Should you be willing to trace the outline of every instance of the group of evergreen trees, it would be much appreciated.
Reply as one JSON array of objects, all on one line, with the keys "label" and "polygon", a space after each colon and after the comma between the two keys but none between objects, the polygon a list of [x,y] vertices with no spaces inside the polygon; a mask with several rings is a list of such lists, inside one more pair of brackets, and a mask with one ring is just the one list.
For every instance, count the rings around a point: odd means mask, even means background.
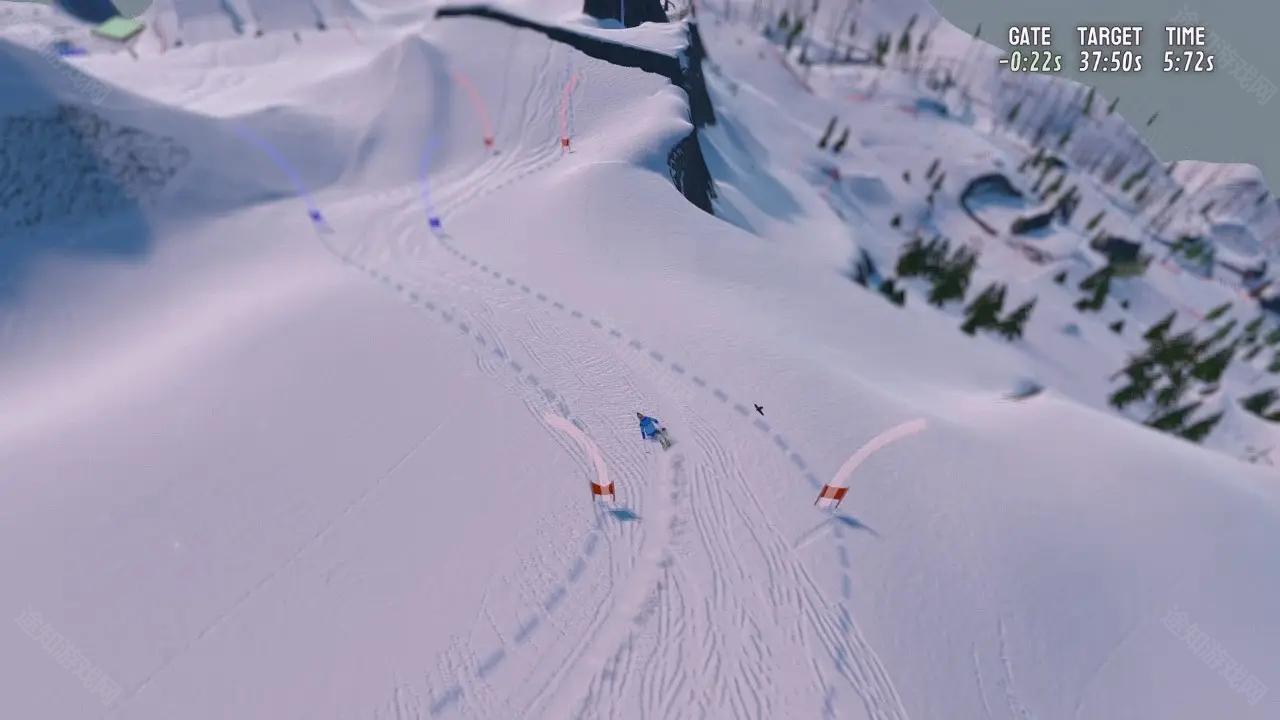
[{"label": "group of evergreen trees", "polygon": [[1020,305],[1003,318],[999,316],[1004,304],[1007,288],[1003,283],[992,283],[979,294],[965,310],[966,318],[960,329],[971,336],[979,330],[992,330],[1005,339],[1011,341],[1021,338],[1026,324],[1030,317],[1038,300],[1034,297]]},{"label": "group of evergreen trees", "polygon": [[1078,284],[1079,289],[1087,293],[1074,304],[1075,309],[1081,312],[1100,312],[1104,306],[1110,290],[1112,280],[1115,273],[1113,266],[1108,264],[1087,276]]},{"label": "group of evergreen trees", "polygon": [[1241,399],[1240,404],[1246,411],[1271,422],[1280,422],[1280,410],[1273,409],[1272,407],[1280,393],[1276,388],[1269,388]]},{"label": "group of evergreen trees", "polygon": [[[877,35],[870,50],[871,62],[883,68],[892,56],[905,67],[913,57],[918,65],[922,64],[926,51],[929,47],[932,28],[926,30],[913,38],[913,32],[919,17],[913,14],[899,36],[892,32],[884,32]],[[769,29],[780,36],[788,52],[799,43],[801,48],[799,62],[805,66],[811,62],[808,51],[814,31],[809,25],[808,19],[818,14],[818,3],[814,2],[810,16],[794,15],[784,9]],[[858,25],[856,16],[849,20],[847,13],[839,23],[831,28],[830,62],[836,62],[842,56],[841,45],[845,62],[851,60],[855,47]],[[843,30],[847,18],[847,32]],[[842,33],[848,37],[841,37]]]},{"label": "group of evergreen trees", "polygon": [[806,22],[805,17],[799,17],[793,21],[785,9],[781,15],[778,22],[778,31],[785,33],[785,46],[788,52],[792,49],[795,42],[804,31]]},{"label": "group of evergreen trees", "polygon": [[[874,262],[868,253],[864,250],[860,250],[858,258],[853,262],[849,275],[854,282],[864,287],[870,287],[878,275]],[[906,289],[898,287],[894,278],[887,278],[879,281],[876,289],[885,299],[894,304],[900,306],[905,305],[906,297]]]},{"label": "group of evergreen trees", "polygon": [[[1176,434],[1195,442],[1202,440],[1223,416],[1221,411],[1194,421],[1190,418],[1202,407],[1202,398],[1216,392],[1223,377],[1233,360],[1239,357],[1246,363],[1254,361],[1265,349],[1272,349],[1272,355],[1266,369],[1270,374],[1280,374],[1280,327],[1264,332],[1265,318],[1260,315],[1246,323],[1231,337],[1238,324],[1237,319],[1229,318],[1199,340],[1191,329],[1174,335],[1171,330],[1176,314],[1171,312],[1142,336],[1149,346],[1116,375],[1126,377],[1126,383],[1110,396],[1110,404],[1120,410],[1139,403],[1148,407],[1146,424],[1159,430]],[[1272,387],[1240,398],[1239,403],[1246,411],[1271,422],[1280,422],[1280,408],[1272,407],[1280,397],[1280,388]],[[1211,309],[1203,318],[1203,322],[1213,324],[1222,319],[1232,307],[1229,302]]]},{"label": "group of evergreen trees", "polygon": [[[819,140],[817,147],[820,149],[826,149],[831,137],[835,130],[838,120],[836,116],[832,116],[823,134]],[[850,133],[850,129],[847,125],[831,147],[833,153],[840,154],[848,141]]]},{"label": "group of evergreen trees", "polygon": [[[922,278],[930,283],[927,301],[936,307],[943,307],[949,303],[964,301],[977,265],[977,254],[965,245],[953,249],[949,240],[937,235],[926,242],[916,235],[903,247],[895,269],[898,278]],[[1004,317],[999,317],[1004,305],[1007,289],[1006,285],[993,283],[989,286],[965,308],[965,321],[960,330],[973,335],[979,330],[991,330],[1010,340],[1020,338],[1035,306],[1034,298],[1020,305]]]},{"label": "group of evergreen trees", "polygon": [[942,190],[946,175],[946,171],[941,169],[941,158],[935,158],[928,167],[925,174],[925,178],[930,181],[930,190],[926,198],[927,204],[932,207],[936,195]]},{"label": "group of evergreen trees", "polygon": [[963,300],[977,262],[977,255],[965,245],[952,250],[949,241],[937,235],[926,243],[917,235],[903,247],[896,268],[897,275],[902,278],[920,277],[929,280],[932,286],[928,298],[930,304],[940,307],[957,300]]},{"label": "group of evergreen trees", "polygon": [[1149,328],[1143,336],[1148,345],[1145,351],[1132,359],[1118,374],[1126,377],[1126,383],[1110,396],[1109,403],[1119,411],[1138,404],[1147,408],[1146,424],[1155,429],[1177,435],[1193,442],[1200,442],[1222,418],[1222,411],[1195,420],[1191,418],[1203,405],[1201,398],[1215,392],[1222,377],[1237,352],[1237,342],[1221,343],[1231,328],[1221,329],[1203,340],[1197,339],[1192,330],[1171,334],[1176,312],[1170,312],[1164,319]]}]

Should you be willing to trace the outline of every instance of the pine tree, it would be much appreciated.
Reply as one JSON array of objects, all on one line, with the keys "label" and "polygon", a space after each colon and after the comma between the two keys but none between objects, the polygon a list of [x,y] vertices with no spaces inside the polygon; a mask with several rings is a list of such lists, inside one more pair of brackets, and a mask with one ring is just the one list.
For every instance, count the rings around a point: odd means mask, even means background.
[{"label": "pine tree", "polygon": [[1204,320],[1210,322],[1216,320],[1225,314],[1231,307],[1231,302],[1227,302],[1210,310],[1204,317]]},{"label": "pine tree", "polygon": [[1082,109],[1082,113],[1086,116],[1090,116],[1094,99],[1095,89],[1091,86],[1089,89],[1085,99],[1083,108]]},{"label": "pine tree", "polygon": [[1020,111],[1021,105],[1021,99],[1015,103],[1006,116],[1006,124],[1011,125],[1016,121]]},{"label": "pine tree", "polygon": [[1224,414],[1222,411],[1200,420],[1187,427],[1180,433],[1183,438],[1192,442],[1197,443],[1201,442],[1211,431],[1216,424],[1221,420]]},{"label": "pine tree", "polygon": [[1118,97],[1114,99],[1109,105],[1106,112],[1107,115],[1110,115],[1114,113],[1118,104],[1119,99]]},{"label": "pine tree", "polygon": [[1240,400],[1241,406],[1247,411],[1260,417],[1265,417],[1269,408],[1280,393],[1274,388],[1270,388],[1248,396]]},{"label": "pine tree", "polygon": [[890,48],[891,40],[889,35],[885,34],[881,34],[877,36],[874,48],[874,63],[881,68],[885,65],[885,56]]},{"label": "pine tree", "polygon": [[1113,271],[1111,266],[1107,265],[1083,279],[1079,285],[1079,289],[1092,293],[1089,297],[1078,300],[1075,304],[1075,308],[1079,311],[1084,312],[1088,311],[1097,312],[1103,308],[1109,292]]},{"label": "pine tree", "polygon": [[833,115],[828,124],[825,131],[821,137],[818,144],[818,149],[825,149],[830,138],[835,128],[837,120],[836,116]]},{"label": "pine tree", "polygon": [[1151,165],[1146,165],[1141,170],[1137,171],[1128,177],[1121,185],[1121,191],[1127,193],[1131,191],[1132,187],[1146,176]]},{"label": "pine tree", "polygon": [[1224,339],[1234,328],[1237,322],[1233,317],[1222,325],[1206,340],[1205,345],[1207,347]]},{"label": "pine tree", "polygon": [[1185,391],[1185,379],[1181,376],[1170,378],[1168,383],[1158,389],[1154,397],[1154,403],[1157,408],[1163,410],[1173,407],[1181,398]]},{"label": "pine tree", "polygon": [[1026,324],[1029,320],[1038,299],[1034,297],[1032,299],[1023,303],[1017,307],[998,324],[996,330],[1005,340],[1012,341],[1022,338]]},{"label": "pine tree", "polygon": [[1264,317],[1260,315],[1243,327],[1243,336],[1246,342],[1253,342],[1255,341],[1263,323]]},{"label": "pine tree", "polygon": [[1128,405],[1146,398],[1153,388],[1156,380],[1154,363],[1145,355],[1134,359],[1121,371],[1129,380],[1128,384],[1115,392],[1109,399],[1110,404],[1118,410],[1122,410]]},{"label": "pine tree", "polygon": [[972,273],[976,266],[976,256],[965,246],[956,250],[936,275],[928,299],[931,305],[942,307],[949,302],[963,300],[968,288]]},{"label": "pine tree", "polygon": [[1128,385],[1123,386],[1110,396],[1109,400],[1109,404],[1118,410],[1122,410],[1129,405],[1144,399],[1151,388],[1134,381],[1130,381]]},{"label": "pine tree", "polygon": [[897,53],[905,60],[905,56],[910,53],[911,45],[911,32],[917,20],[917,15],[913,14],[910,18],[899,41],[897,49]]},{"label": "pine tree", "polygon": [[1162,342],[1173,323],[1176,316],[1176,311],[1171,311],[1167,316],[1157,323],[1149,328],[1143,336],[1143,339],[1151,343]]},{"label": "pine tree", "polygon": [[1060,173],[1055,179],[1053,183],[1047,188],[1045,190],[1042,197],[1046,200],[1060,190],[1063,184],[1065,176],[1065,173]]},{"label": "pine tree", "polygon": [[1191,370],[1192,377],[1206,384],[1213,384],[1219,382],[1234,355],[1236,349],[1233,344],[1222,349],[1210,356],[1196,363]]},{"label": "pine tree", "polygon": [[1171,377],[1176,373],[1180,373],[1192,363],[1196,356],[1196,344],[1194,336],[1188,331],[1162,341],[1153,343],[1148,352],[1153,361],[1166,369],[1166,373]]},{"label": "pine tree", "polygon": [[940,166],[940,158],[935,158],[929,166],[926,173],[925,178],[932,179],[935,174],[938,170]]},{"label": "pine tree", "polygon": [[1201,401],[1195,401],[1176,408],[1164,414],[1153,418],[1147,424],[1155,429],[1166,432],[1175,432],[1180,430],[1186,421],[1201,405]]},{"label": "pine tree", "polygon": [[926,273],[928,266],[926,251],[918,236],[904,244],[896,266],[896,272],[899,277],[907,278],[921,276]]},{"label": "pine tree", "polygon": [[786,38],[785,47],[788,52],[792,50],[794,42],[803,31],[805,22],[804,18],[800,18],[792,27]]},{"label": "pine tree", "polygon": [[1062,270],[1053,277],[1053,281],[1057,284],[1064,285],[1067,279],[1068,275],[1067,270]]},{"label": "pine tree", "polygon": [[1101,210],[1086,223],[1086,231],[1091,232],[1098,226],[1106,214],[1106,210]]},{"label": "pine tree", "polygon": [[1120,319],[1115,321],[1108,326],[1113,333],[1120,334],[1122,333],[1125,322],[1123,319]]},{"label": "pine tree", "polygon": [[1006,290],[1004,286],[993,282],[979,294],[965,309],[966,319],[961,328],[962,332],[972,335],[979,329],[992,328],[998,324],[998,315],[1002,309]]},{"label": "pine tree", "polygon": [[881,284],[879,290],[882,295],[893,304],[902,307],[905,303],[906,294],[905,289],[897,288],[894,278],[887,278]]},{"label": "pine tree", "polygon": [[846,127],[834,145],[832,149],[835,154],[840,154],[848,141],[850,131],[849,127]]},{"label": "pine tree", "polygon": [[925,246],[927,262],[927,274],[934,275],[944,267],[951,252],[950,241],[939,235],[935,235]]},{"label": "pine tree", "polygon": [[870,255],[865,249],[861,249],[857,258],[852,262],[849,277],[857,284],[864,287],[868,286],[872,276],[876,274],[875,265]]}]

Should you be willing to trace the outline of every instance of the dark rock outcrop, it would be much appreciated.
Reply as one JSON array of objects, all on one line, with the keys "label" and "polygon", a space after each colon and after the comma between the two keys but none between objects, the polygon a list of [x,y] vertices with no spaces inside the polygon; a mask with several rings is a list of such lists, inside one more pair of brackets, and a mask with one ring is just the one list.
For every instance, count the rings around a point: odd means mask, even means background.
[{"label": "dark rock outcrop", "polygon": [[667,22],[668,18],[663,10],[662,0],[585,0],[583,12],[599,19],[618,19],[625,9],[625,16],[622,20],[622,24],[627,27],[633,27],[646,22]]},{"label": "dark rock outcrop", "polygon": [[[589,56],[623,67],[629,67],[664,76],[688,95],[693,131],[669,152],[668,163],[672,182],[690,202],[706,212],[714,214],[711,200],[716,196],[714,182],[705,162],[698,139],[698,128],[715,124],[716,120],[702,69],[706,54],[696,23],[689,23],[689,43],[682,58],[545,24],[484,5],[442,7],[436,14],[436,18],[473,17],[493,20],[542,33],[552,40],[569,45]],[[631,13],[629,1],[627,13]]]},{"label": "dark rock outcrop", "polygon": [[696,129],[674,147],[668,155],[668,165],[671,178],[677,189],[693,204],[708,213],[714,214],[712,201],[716,196],[715,186],[702,153]]},{"label": "dark rock outcrop", "polygon": [[990,235],[997,236],[997,231],[977,215],[972,207],[972,202],[980,196],[987,196],[992,195],[1010,201],[1020,201],[1024,198],[1022,192],[1013,185],[1005,175],[998,173],[987,173],[974,178],[966,186],[960,196],[960,205],[963,211],[978,225]]}]

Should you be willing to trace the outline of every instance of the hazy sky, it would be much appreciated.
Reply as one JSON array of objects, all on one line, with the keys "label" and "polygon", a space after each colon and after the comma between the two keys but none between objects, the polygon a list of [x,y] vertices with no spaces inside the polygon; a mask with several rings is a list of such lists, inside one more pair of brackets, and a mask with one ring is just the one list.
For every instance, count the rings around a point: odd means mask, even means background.
[{"label": "hazy sky", "polygon": [[[1063,55],[1063,75],[1092,84],[1109,97],[1120,97],[1119,110],[1139,129],[1163,160],[1189,159],[1256,164],[1264,172],[1273,190],[1280,189],[1280,91],[1263,105],[1232,73],[1219,48],[1216,69],[1208,74],[1161,73],[1165,41],[1163,28],[1184,10],[1198,14],[1198,23],[1217,33],[1225,45],[1261,75],[1280,88],[1280,2],[1267,0],[1019,0],[1015,3],[992,0],[932,0],[941,13],[955,25],[971,31],[981,22],[983,39],[1006,49],[1009,25],[1042,24],[1053,27],[1053,50]],[[1075,26],[1086,24],[1134,24],[1143,26],[1143,71],[1131,74],[1078,74],[1079,48]],[[1142,128],[1153,112],[1161,113],[1152,128]]]}]

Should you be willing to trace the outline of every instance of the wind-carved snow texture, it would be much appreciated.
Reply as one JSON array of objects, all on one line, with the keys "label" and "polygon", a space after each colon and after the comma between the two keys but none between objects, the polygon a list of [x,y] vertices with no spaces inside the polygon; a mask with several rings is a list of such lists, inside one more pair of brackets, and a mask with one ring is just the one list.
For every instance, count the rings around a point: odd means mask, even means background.
[{"label": "wind-carved snow texture", "polygon": [[138,128],[116,125],[88,110],[72,105],[60,105],[51,112],[19,114],[0,118],[0,235],[31,229],[49,223],[80,223],[106,216],[125,205],[148,202],[190,161],[190,151],[169,138],[156,136]]}]

